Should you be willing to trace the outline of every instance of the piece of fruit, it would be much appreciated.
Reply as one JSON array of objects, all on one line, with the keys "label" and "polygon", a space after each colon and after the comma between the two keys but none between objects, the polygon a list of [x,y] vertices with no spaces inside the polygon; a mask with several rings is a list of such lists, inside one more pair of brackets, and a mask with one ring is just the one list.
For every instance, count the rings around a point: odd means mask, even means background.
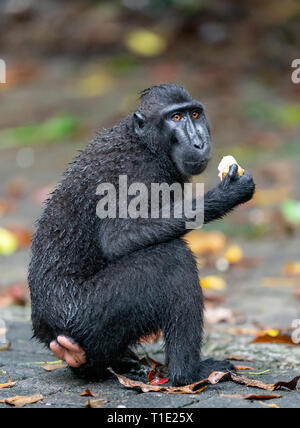
[{"label": "piece of fruit", "polygon": [[221,161],[218,167],[219,175],[218,175],[222,182],[229,172],[231,166],[235,164],[238,165],[238,173],[240,176],[244,175],[245,171],[237,162],[233,156],[225,156]]},{"label": "piece of fruit", "polygon": [[16,237],[9,231],[3,228],[0,228],[0,255],[9,255],[13,253],[17,250],[18,246],[18,241]]}]

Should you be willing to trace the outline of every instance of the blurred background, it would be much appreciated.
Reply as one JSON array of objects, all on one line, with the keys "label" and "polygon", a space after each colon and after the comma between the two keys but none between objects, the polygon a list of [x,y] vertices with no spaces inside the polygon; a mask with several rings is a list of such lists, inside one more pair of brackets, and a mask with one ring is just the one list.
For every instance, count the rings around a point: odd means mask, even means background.
[{"label": "blurred background", "polygon": [[243,167],[253,172],[258,189],[255,199],[225,219],[190,235],[188,239],[197,257],[206,298],[208,330],[226,329],[236,334],[265,335],[272,339],[288,334],[292,321],[300,317],[299,303],[300,291],[300,167],[300,85],[292,82],[292,61],[300,56],[300,5],[298,0],[243,0],[122,0],[116,1],[68,0],[0,0],[0,57],[7,65],[6,84],[0,84],[0,313],[5,318],[29,316],[24,310],[29,304],[26,280],[31,235],[45,199],[59,180],[66,166],[99,128],[110,126],[136,107],[139,91],[154,84],[176,82],[187,88],[194,97],[205,103],[212,127],[213,145],[213,160],[200,180],[206,182],[206,189],[218,184],[217,167],[223,155],[233,155]]}]

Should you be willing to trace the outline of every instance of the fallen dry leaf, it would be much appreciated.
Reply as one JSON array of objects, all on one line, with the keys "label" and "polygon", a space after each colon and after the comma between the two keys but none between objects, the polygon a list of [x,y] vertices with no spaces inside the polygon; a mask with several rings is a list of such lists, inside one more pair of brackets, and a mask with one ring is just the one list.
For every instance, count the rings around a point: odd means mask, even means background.
[{"label": "fallen dry leaf", "polygon": [[211,275],[213,276],[208,276],[200,278],[200,284],[202,288],[202,289],[207,290],[207,289],[212,290],[222,291],[226,289],[227,287],[226,283],[224,279],[218,276],[215,276]]},{"label": "fallen dry leaf", "polygon": [[11,388],[12,386],[16,385],[17,382],[13,382],[11,379],[6,383],[2,384],[0,384],[0,389]]},{"label": "fallen dry leaf", "polygon": [[100,395],[98,394],[92,393],[89,388],[85,388],[87,389],[79,395],[85,397],[97,397]]},{"label": "fallen dry leaf", "polygon": [[300,275],[300,263],[299,261],[297,262],[291,262],[287,263],[284,267],[284,273],[287,275]]},{"label": "fallen dry leaf", "polygon": [[235,264],[240,262],[243,258],[243,252],[242,248],[238,245],[232,245],[226,250],[225,255],[225,257],[229,263],[230,264]]},{"label": "fallen dry leaf", "polygon": [[42,365],[42,367],[44,370],[49,372],[54,371],[59,369],[63,369],[68,367],[67,363],[62,361],[61,362],[56,364],[52,364],[46,363]]},{"label": "fallen dry leaf", "polygon": [[222,393],[218,395],[221,397],[235,398],[239,399],[251,400],[266,400],[277,399],[283,397],[279,394],[224,394]]},{"label": "fallen dry leaf", "polygon": [[142,382],[132,380],[122,375],[117,374],[110,368],[107,369],[116,376],[121,384],[127,388],[137,388],[143,392],[164,392],[174,394],[194,394],[199,393],[206,389],[209,384],[213,385],[218,383],[224,376],[228,374],[227,372],[212,372],[210,376],[207,379],[201,380],[192,384],[184,386],[173,387],[160,385],[152,385],[146,384]]},{"label": "fallen dry leaf", "polygon": [[256,363],[256,361],[254,360],[249,359],[246,357],[239,355],[230,355],[226,357],[226,360],[235,361],[243,361],[247,362]]},{"label": "fallen dry leaf", "polygon": [[222,250],[225,246],[226,242],[226,238],[224,234],[220,232],[216,231],[212,232],[204,232],[194,231],[187,234],[184,238],[192,252],[197,255],[216,253]]},{"label": "fallen dry leaf", "polygon": [[103,406],[108,403],[106,399],[102,399],[92,400],[89,399],[84,405],[90,408],[98,408]]},{"label": "fallen dry leaf", "polygon": [[37,402],[43,400],[43,395],[42,395],[38,394],[40,395],[26,396],[16,396],[12,397],[2,400],[0,400],[0,404],[1,403],[12,405],[19,408],[29,404],[32,404]]},{"label": "fallen dry leaf", "polygon": [[256,343],[283,344],[287,345],[300,346],[300,344],[298,344],[294,343],[290,335],[281,335],[273,336],[269,334],[267,334],[265,335],[259,336],[256,338],[251,342],[252,344]]},{"label": "fallen dry leaf", "polygon": [[288,388],[286,389],[292,390],[296,390],[297,388],[298,381],[300,380],[300,376],[296,377],[289,382],[284,382],[282,381],[278,382],[274,385],[275,389],[276,390],[281,387]]},{"label": "fallen dry leaf", "polygon": [[240,365],[235,365],[235,369],[238,371],[249,370],[256,370],[256,368],[250,366]]},{"label": "fallen dry leaf", "polygon": [[300,378],[300,376],[297,377],[293,379],[289,382],[278,382],[274,384],[267,384],[257,380],[251,379],[231,373],[230,374],[232,381],[237,382],[235,383],[243,384],[247,386],[254,387],[265,390],[274,391],[282,387],[286,388],[290,390],[295,390],[297,387],[298,382]]}]

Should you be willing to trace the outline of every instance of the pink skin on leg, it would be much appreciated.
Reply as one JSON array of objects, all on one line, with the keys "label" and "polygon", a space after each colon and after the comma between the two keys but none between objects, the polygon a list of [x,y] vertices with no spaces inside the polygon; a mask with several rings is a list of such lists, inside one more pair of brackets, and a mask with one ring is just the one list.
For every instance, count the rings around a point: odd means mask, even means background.
[{"label": "pink skin on leg", "polygon": [[50,344],[50,349],[58,359],[66,361],[70,367],[79,367],[86,362],[86,358],[84,350],[80,346],[73,342],[68,338],[64,336],[58,336],[56,341],[52,341]]}]

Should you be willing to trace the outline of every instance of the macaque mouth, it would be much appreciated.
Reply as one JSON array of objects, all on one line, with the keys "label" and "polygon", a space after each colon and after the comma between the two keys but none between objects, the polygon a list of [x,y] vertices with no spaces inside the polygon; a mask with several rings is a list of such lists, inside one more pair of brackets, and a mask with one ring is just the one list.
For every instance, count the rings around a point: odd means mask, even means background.
[{"label": "macaque mouth", "polygon": [[209,159],[201,159],[203,160],[191,161],[184,161],[184,164],[188,166],[200,166],[198,167],[202,166],[207,165],[207,164],[209,161]]},{"label": "macaque mouth", "polygon": [[195,175],[200,174],[206,169],[209,159],[200,159],[202,160],[194,161],[183,161],[183,166],[185,170],[188,174]]}]

